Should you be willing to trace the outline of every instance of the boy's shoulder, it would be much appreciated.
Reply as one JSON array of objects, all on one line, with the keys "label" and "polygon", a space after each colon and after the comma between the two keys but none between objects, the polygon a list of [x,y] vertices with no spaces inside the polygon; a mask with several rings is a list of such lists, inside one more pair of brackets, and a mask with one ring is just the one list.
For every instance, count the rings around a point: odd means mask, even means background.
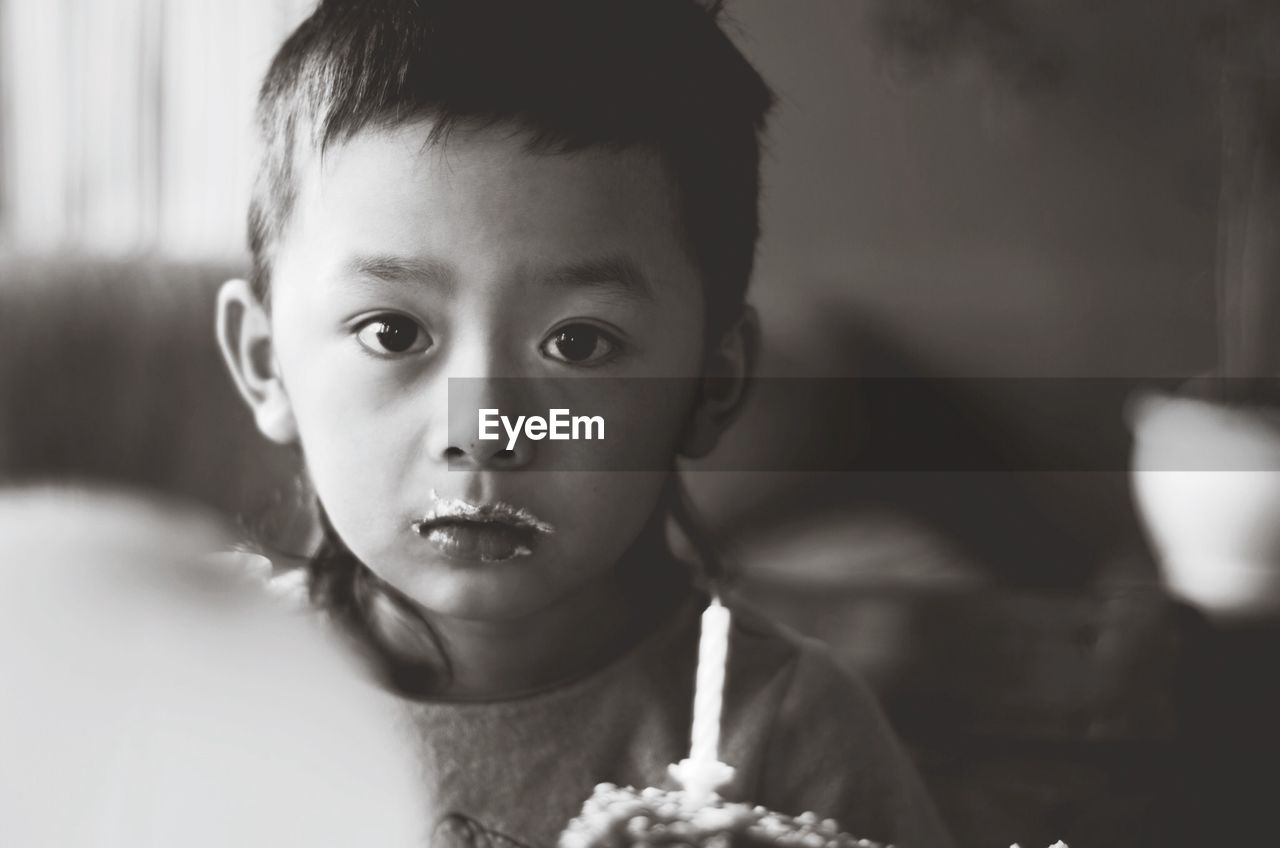
[{"label": "boy's shoulder", "polygon": [[731,709],[740,710],[739,717],[771,740],[770,746],[802,750],[816,743],[820,747],[845,748],[848,753],[869,745],[879,748],[883,740],[894,738],[876,695],[857,671],[841,662],[829,646],[759,612],[748,605],[733,605],[734,631],[731,643],[726,697]]},{"label": "boy's shoulder", "polygon": [[[770,808],[794,814],[810,810],[835,818],[849,831],[883,841],[933,848],[952,845],[926,791],[882,709],[878,697],[855,670],[841,663],[828,646],[746,607],[735,607],[735,641],[730,645],[738,660],[731,660],[729,686],[762,708],[768,691],[767,708],[738,727],[735,736],[754,735],[764,743],[753,779],[756,800]],[[752,743],[734,739],[743,751]]]},{"label": "boy's shoulder", "polygon": [[804,635],[790,626],[768,616],[746,603],[733,603],[734,629],[732,649],[736,658],[735,671],[740,664],[746,668],[738,673],[785,678],[787,692],[823,696],[839,696],[861,700],[868,698],[874,699],[858,674],[838,660],[829,645],[817,639]]}]

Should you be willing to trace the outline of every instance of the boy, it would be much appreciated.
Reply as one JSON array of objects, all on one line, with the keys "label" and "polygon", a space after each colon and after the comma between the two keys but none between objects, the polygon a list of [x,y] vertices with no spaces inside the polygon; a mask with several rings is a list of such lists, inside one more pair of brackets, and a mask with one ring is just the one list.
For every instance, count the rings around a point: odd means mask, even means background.
[{"label": "boy", "polygon": [[[415,700],[406,707],[437,842],[550,845],[597,781],[656,785],[687,746],[699,599],[665,541],[667,518],[691,527],[674,492],[674,460],[707,453],[742,403],[755,343],[755,315],[743,302],[758,233],[759,137],[772,98],[765,83],[718,28],[715,11],[688,0],[389,0],[361,2],[324,2],[281,48],[263,87],[260,110],[266,153],[250,216],[253,280],[228,282],[220,299],[219,333],[229,366],[264,435],[300,447],[319,503],[326,542],[310,563],[310,595],[365,648],[391,687]],[[724,793],[793,813],[812,808],[862,835],[916,848],[948,845],[929,802],[870,695],[817,648],[742,615],[733,634],[721,751],[739,771]],[[597,441],[480,441],[474,436],[477,408],[521,409],[538,390],[576,397],[607,421],[608,438]],[[464,410],[472,435],[452,427],[450,379],[504,377]],[[660,403],[641,390],[673,377]]]}]

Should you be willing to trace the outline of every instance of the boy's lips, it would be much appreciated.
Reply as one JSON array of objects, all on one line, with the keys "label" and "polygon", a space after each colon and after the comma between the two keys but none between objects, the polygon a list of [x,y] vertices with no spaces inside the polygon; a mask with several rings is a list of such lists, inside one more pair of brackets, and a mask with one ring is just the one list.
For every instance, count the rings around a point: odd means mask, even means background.
[{"label": "boy's lips", "polygon": [[537,536],[553,534],[555,528],[525,509],[501,502],[476,504],[458,499],[437,497],[436,502],[423,518],[412,522],[412,529],[443,554],[454,559],[482,562],[499,562],[530,555]]}]

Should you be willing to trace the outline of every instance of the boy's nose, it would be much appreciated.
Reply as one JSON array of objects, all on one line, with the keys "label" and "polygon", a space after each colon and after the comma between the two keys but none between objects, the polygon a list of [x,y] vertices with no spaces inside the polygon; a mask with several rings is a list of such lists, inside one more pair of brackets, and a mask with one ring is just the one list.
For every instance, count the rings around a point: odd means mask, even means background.
[{"label": "boy's nose", "polygon": [[532,459],[533,451],[532,443],[522,435],[518,437],[513,447],[507,448],[507,438],[505,434],[498,440],[455,440],[444,448],[442,457],[451,468],[468,469],[514,470],[527,466]]},{"label": "boy's nose", "polygon": [[[513,380],[488,379],[452,379],[448,391],[448,418],[447,437],[431,451],[454,468],[467,469],[515,470],[531,464],[536,450],[533,442],[520,431],[513,436],[507,425],[513,426],[519,415],[527,413],[518,399],[519,392],[513,392],[514,385],[508,386]],[[490,422],[489,427],[482,428],[482,414],[487,409]],[[489,435],[497,438],[482,438],[482,429]],[[506,426],[499,419],[499,415],[507,417]]]}]

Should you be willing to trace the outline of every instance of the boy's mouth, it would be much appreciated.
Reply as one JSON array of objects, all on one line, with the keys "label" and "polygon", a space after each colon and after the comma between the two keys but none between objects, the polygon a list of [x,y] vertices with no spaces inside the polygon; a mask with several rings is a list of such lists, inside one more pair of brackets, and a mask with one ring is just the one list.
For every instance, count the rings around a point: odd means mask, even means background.
[{"label": "boy's mouth", "polygon": [[455,559],[483,562],[500,562],[531,555],[536,536],[553,534],[555,528],[526,510],[501,502],[478,504],[451,498],[439,498],[425,517],[412,523],[412,529],[446,556]]}]

